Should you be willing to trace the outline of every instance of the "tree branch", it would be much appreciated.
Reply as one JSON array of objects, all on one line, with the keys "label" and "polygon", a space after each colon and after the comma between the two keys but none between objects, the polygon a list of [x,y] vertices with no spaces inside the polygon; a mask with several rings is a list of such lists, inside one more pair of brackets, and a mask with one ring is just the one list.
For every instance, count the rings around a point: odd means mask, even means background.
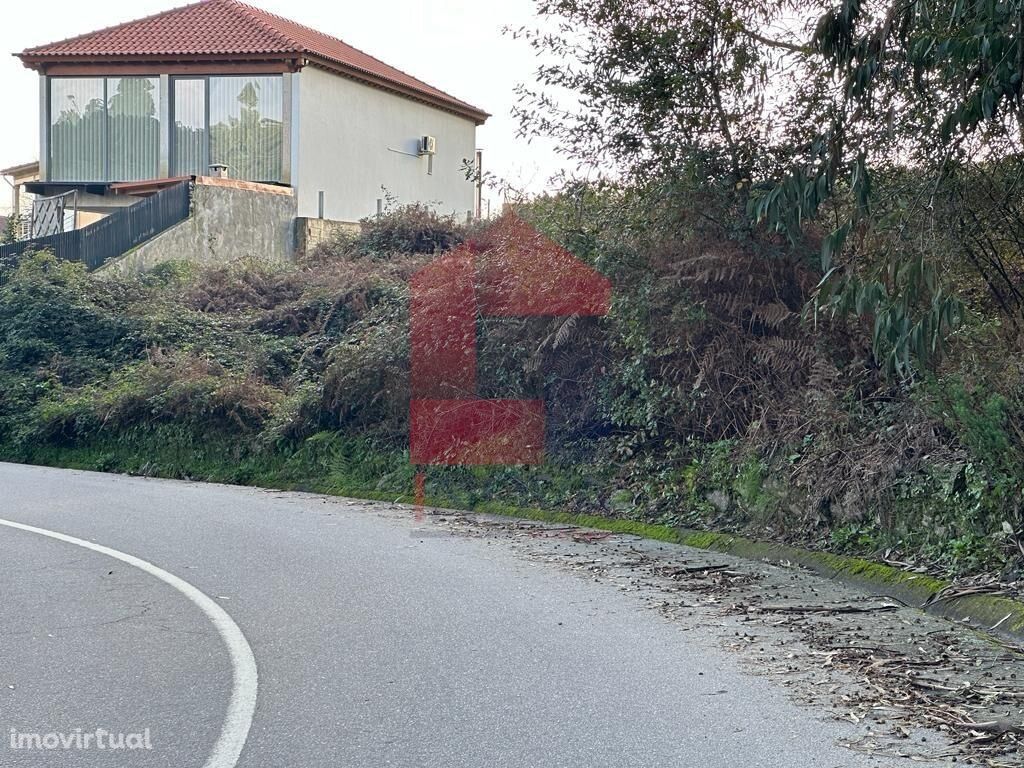
[{"label": "tree branch", "polygon": [[740,30],[746,36],[764,45],[796,53],[809,54],[813,52],[811,46],[789,43],[784,41],[780,41],[765,37],[757,32],[741,27]]}]

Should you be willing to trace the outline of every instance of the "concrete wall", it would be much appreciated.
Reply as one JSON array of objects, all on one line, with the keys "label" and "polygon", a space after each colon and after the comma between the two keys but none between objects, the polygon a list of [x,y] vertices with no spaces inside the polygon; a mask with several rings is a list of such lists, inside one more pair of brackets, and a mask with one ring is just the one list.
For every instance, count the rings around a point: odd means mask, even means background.
[{"label": "concrete wall", "polygon": [[300,217],[295,220],[295,249],[297,254],[307,254],[319,245],[333,242],[342,235],[357,236],[361,230],[359,223],[342,222],[326,219]]},{"label": "concrete wall", "polygon": [[129,195],[99,195],[89,193],[79,190],[77,197],[77,208],[81,210],[108,215],[120,208],[129,207],[141,201],[141,197]]},{"label": "concrete wall", "polygon": [[268,191],[196,184],[193,190],[191,217],[139,246],[124,256],[105,265],[102,270],[129,272],[141,272],[159,263],[174,260],[185,260],[203,263],[227,263],[246,258],[255,258],[273,262],[284,262],[292,259],[295,251],[294,228],[296,201],[290,190]]},{"label": "concrete wall", "polygon": [[[318,191],[325,191],[324,218],[352,222],[376,213],[376,201],[385,196],[382,186],[401,203],[419,202],[433,204],[439,212],[463,217],[474,209],[475,186],[461,169],[464,160],[474,160],[476,147],[476,127],[472,120],[309,66],[294,76],[298,83],[297,168],[293,168],[292,184],[297,188],[299,217],[318,217]],[[428,134],[438,139],[438,150],[433,159],[433,174],[428,173],[429,158],[417,156],[419,139]]]}]

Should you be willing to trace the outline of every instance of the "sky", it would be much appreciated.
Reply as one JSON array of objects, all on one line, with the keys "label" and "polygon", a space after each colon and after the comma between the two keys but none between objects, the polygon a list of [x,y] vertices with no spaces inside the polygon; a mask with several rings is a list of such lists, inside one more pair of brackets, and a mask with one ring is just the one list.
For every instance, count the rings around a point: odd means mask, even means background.
[{"label": "sky", "polygon": [[[549,141],[517,139],[517,122],[511,115],[517,83],[532,83],[537,63],[529,46],[502,33],[503,28],[532,23],[534,0],[378,0],[374,2],[299,0],[247,0],[252,4],[332,35],[463,100],[485,109],[493,115],[477,133],[477,145],[484,150],[484,168],[517,189],[533,193],[545,190],[548,180],[567,164]],[[0,168],[38,159],[38,76],[10,54],[39,45],[184,5],[187,0],[107,0],[97,3],[84,3],[80,0],[48,0],[36,3],[11,3],[0,12],[0,96],[7,111],[0,123]],[[487,192],[493,206],[501,205],[498,190]],[[0,188],[0,211],[8,207],[8,195]]]}]

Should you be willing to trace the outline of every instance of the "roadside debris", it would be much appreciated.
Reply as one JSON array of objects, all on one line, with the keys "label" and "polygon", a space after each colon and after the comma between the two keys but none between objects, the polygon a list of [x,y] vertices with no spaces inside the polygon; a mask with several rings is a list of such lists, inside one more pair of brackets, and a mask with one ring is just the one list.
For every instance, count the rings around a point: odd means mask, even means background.
[{"label": "roadside debris", "polygon": [[[740,655],[754,673],[775,679],[801,701],[824,708],[834,717],[866,728],[863,737],[842,743],[850,749],[876,755],[902,756],[922,765],[972,764],[1000,768],[1024,766],[1024,648],[891,600],[868,596],[852,587],[815,576],[796,567],[783,567],[611,533],[470,514],[433,512],[433,520],[462,535],[509,538],[520,555],[546,562],[638,594],[647,604],[689,631],[713,631],[724,645]],[[930,602],[954,599],[965,594],[1000,594],[1001,590],[990,583],[949,588],[931,596]]]}]

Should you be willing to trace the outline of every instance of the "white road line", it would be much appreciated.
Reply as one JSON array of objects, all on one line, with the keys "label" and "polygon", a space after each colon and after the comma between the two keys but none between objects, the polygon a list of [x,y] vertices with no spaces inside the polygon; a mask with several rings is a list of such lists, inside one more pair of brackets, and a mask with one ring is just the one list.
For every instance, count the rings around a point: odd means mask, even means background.
[{"label": "white road line", "polygon": [[246,741],[253,719],[257,697],[258,679],[256,662],[251,648],[241,630],[222,607],[198,589],[180,578],[144,560],[101,545],[45,529],[0,519],[0,525],[37,534],[104,554],[141,570],[168,584],[186,597],[202,611],[216,627],[230,654],[233,670],[233,685],[228,710],[219,738],[203,768],[235,768]]}]

